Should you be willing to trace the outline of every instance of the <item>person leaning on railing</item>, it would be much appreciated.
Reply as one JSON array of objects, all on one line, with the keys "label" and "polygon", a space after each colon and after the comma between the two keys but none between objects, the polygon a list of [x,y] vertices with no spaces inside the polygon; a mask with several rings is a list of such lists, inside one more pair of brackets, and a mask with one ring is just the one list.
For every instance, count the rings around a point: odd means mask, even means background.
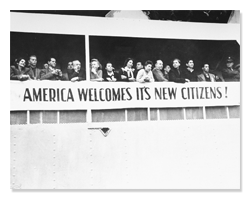
[{"label": "person leaning on railing", "polygon": [[75,60],[73,61],[68,63],[67,73],[68,77],[68,79],[72,82],[80,81],[85,80],[86,80],[85,73],[85,71],[80,69],[83,69],[81,68],[81,64],[79,60]]},{"label": "person leaning on railing", "polygon": [[134,71],[134,75],[136,78],[138,73],[142,68],[143,70],[143,66],[141,61],[137,61],[135,70]]},{"label": "person leaning on railing", "polygon": [[163,69],[163,75],[165,79],[169,80],[169,74],[171,70],[171,69],[170,65],[166,65]]},{"label": "person leaning on railing", "polygon": [[214,74],[210,73],[209,72],[209,64],[204,64],[203,68],[202,66],[202,70],[203,72],[202,73],[198,75],[198,81],[201,82],[216,82],[216,76]]},{"label": "person leaning on railing", "polygon": [[185,78],[184,74],[182,70],[180,70],[181,62],[179,59],[176,58],[172,61],[173,65],[172,69],[169,74],[170,80],[170,81],[178,83],[183,83],[190,82],[190,80]]},{"label": "person leaning on railing", "polygon": [[188,67],[183,70],[183,75],[185,79],[187,79],[191,82],[197,82],[197,77],[198,73],[195,71],[195,67],[194,60],[190,59],[186,62],[186,67]]},{"label": "person leaning on railing", "polygon": [[35,55],[31,55],[29,58],[27,67],[31,69],[33,71],[34,77],[35,80],[39,80],[40,78],[40,70],[41,69],[37,68],[37,56]]},{"label": "person leaning on railing", "polygon": [[14,65],[11,65],[10,68],[10,80],[17,80],[24,81],[34,79],[34,75],[33,71],[29,68],[25,67],[26,66],[26,62],[24,58],[20,57],[21,58],[16,59]]},{"label": "person leaning on railing", "polygon": [[63,75],[61,70],[57,68],[56,67],[56,59],[52,57],[50,59],[49,57],[48,63],[48,67],[45,65],[47,68],[42,69],[40,73],[40,80],[65,80],[65,77]]},{"label": "person leaning on railing", "polygon": [[102,65],[100,63],[98,59],[92,59],[90,63],[90,80],[92,81],[96,81],[98,82],[103,81],[102,75],[103,77],[102,70]]},{"label": "person leaning on railing", "polygon": [[118,74],[115,72],[111,62],[108,62],[106,65],[105,70],[103,74],[103,77],[104,81],[112,82],[116,82],[118,79]]},{"label": "person leaning on railing", "polygon": [[230,57],[228,57],[226,61],[226,65],[222,70],[222,75],[225,81],[227,82],[236,81],[240,81],[240,65],[235,65],[234,60]]},{"label": "person leaning on railing", "polygon": [[134,82],[136,79],[134,72],[135,70],[133,67],[133,59],[131,58],[127,58],[124,63],[124,66],[119,69],[118,74],[118,81],[129,82]]},{"label": "person leaning on railing", "polygon": [[139,70],[138,75],[137,73],[136,81],[141,83],[150,82],[154,82],[154,79],[153,74],[151,70],[153,63],[153,62],[149,60],[147,61],[146,61],[144,65],[144,69]]},{"label": "person leaning on railing", "polygon": [[152,71],[154,78],[155,81],[160,82],[168,82],[169,80],[165,78],[163,72],[162,73],[163,65],[163,61],[161,60],[156,60],[154,69]]}]

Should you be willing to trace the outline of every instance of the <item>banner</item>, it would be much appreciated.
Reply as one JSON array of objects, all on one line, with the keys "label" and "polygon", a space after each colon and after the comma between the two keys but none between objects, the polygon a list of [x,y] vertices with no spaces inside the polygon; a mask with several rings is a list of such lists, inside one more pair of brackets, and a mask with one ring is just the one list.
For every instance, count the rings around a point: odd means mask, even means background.
[{"label": "banner", "polygon": [[134,83],[114,82],[89,82],[85,81],[72,83],[67,81],[29,81],[23,82],[15,81],[11,81],[11,104],[10,109],[11,111],[18,110],[73,110],[96,109],[111,109],[134,108],[140,108],[177,107],[189,107],[212,106],[227,106],[240,105],[240,82],[194,82],[183,84],[168,82],[142,83],[132,82]]}]

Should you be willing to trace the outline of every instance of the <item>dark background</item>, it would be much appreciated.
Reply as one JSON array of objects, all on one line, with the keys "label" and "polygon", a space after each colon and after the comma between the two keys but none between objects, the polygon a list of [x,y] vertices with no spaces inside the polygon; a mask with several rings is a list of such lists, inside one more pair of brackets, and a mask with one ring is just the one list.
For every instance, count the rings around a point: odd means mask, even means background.
[{"label": "dark background", "polygon": [[[240,45],[235,41],[224,41],[202,40],[163,39],[120,37],[94,36],[90,36],[90,58],[98,58],[104,69],[107,62],[111,62],[116,69],[118,69],[123,66],[125,59],[129,57],[134,59],[135,62],[140,61],[144,64],[148,59],[154,62],[158,59],[163,59],[164,65],[168,64],[172,66],[171,61],[175,58],[179,58],[182,62],[183,67],[188,59],[194,59],[196,70],[201,70],[201,66],[205,63],[210,64],[210,68],[213,69],[219,68],[224,65],[228,55],[235,59],[235,63],[240,63]],[[28,59],[30,55],[36,55],[38,59],[38,68],[42,68],[43,64],[47,62],[49,57],[54,57],[57,61],[57,65],[65,72],[69,61],[78,60],[82,63],[82,67],[85,68],[85,35],[69,35],[53,34],[27,33],[11,32],[10,36],[11,40],[10,51],[11,63],[12,65],[15,58],[22,57]]]},{"label": "dark background", "polygon": [[80,61],[83,67],[85,67],[85,35],[72,35],[52,34],[30,33],[10,32],[10,56],[11,60],[10,61],[12,65],[15,59],[19,57],[24,57],[27,61],[30,55],[36,55],[38,60],[37,67],[42,68],[44,63],[47,63],[48,59],[52,57],[56,58],[57,62],[57,66],[61,68],[65,72],[69,61],[78,60]]},{"label": "dark background", "polygon": [[[168,65],[172,66],[172,61],[174,58],[178,58],[182,61],[182,66],[185,66],[185,63],[190,59],[194,60],[196,69],[201,70],[202,65],[206,63],[210,64],[210,69],[218,69],[224,65],[228,55],[235,59],[235,63],[239,63],[240,59],[240,48],[239,44],[235,41],[225,41],[203,40],[193,40],[171,39],[163,39],[141,38],[134,38],[98,36],[90,36],[90,54],[91,58],[97,58],[101,62],[103,66],[109,61],[113,63],[113,66],[117,69],[123,66],[125,61],[127,57],[133,58],[135,62],[140,61],[144,64],[146,60],[150,60],[154,62],[158,59],[160,59],[164,62],[164,66],[168,64]],[[134,67],[136,64],[134,62]]]}]

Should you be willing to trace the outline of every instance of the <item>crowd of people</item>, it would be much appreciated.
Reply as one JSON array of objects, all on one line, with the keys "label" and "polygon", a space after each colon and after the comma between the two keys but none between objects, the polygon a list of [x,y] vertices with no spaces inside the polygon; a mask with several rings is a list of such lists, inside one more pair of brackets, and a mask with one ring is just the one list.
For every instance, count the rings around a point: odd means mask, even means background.
[{"label": "crowd of people", "polygon": [[[144,64],[141,62],[137,62],[134,68],[134,61],[131,57],[126,59],[123,66],[115,70],[111,62],[106,63],[105,68],[102,68],[102,66],[98,59],[92,59],[90,62],[90,80],[100,82],[104,81],[111,82],[138,82],[142,83],[149,82],[174,82],[178,83],[197,82],[220,82],[224,81],[228,82],[233,81],[240,81],[240,65],[235,64],[233,58],[227,57],[226,64],[220,71],[210,71],[208,63],[204,63],[202,67],[202,71],[196,71],[194,60],[190,59],[181,68],[181,60],[177,58],[172,61],[172,65],[164,65],[162,60],[158,59],[154,63],[148,59]],[[23,58],[19,58],[15,60],[15,64],[10,66],[10,80],[17,80],[21,81],[30,80],[52,80],[73,81],[71,82],[86,80],[86,75],[85,68],[82,68],[79,60],[74,60],[68,63],[67,69],[67,73],[62,73],[61,69],[57,67],[56,58],[50,57],[46,63],[44,64],[42,70],[37,67],[37,55],[31,55],[28,60],[28,62]]]}]

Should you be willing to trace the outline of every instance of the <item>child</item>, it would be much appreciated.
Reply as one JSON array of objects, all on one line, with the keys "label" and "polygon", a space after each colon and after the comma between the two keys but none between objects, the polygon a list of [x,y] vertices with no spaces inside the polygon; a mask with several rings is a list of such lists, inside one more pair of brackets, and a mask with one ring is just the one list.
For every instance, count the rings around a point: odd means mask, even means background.
[{"label": "child", "polygon": [[118,74],[113,71],[115,69],[112,67],[112,63],[108,62],[106,65],[105,71],[106,70],[103,75],[103,77],[104,81],[115,82],[117,81],[118,75]]}]

